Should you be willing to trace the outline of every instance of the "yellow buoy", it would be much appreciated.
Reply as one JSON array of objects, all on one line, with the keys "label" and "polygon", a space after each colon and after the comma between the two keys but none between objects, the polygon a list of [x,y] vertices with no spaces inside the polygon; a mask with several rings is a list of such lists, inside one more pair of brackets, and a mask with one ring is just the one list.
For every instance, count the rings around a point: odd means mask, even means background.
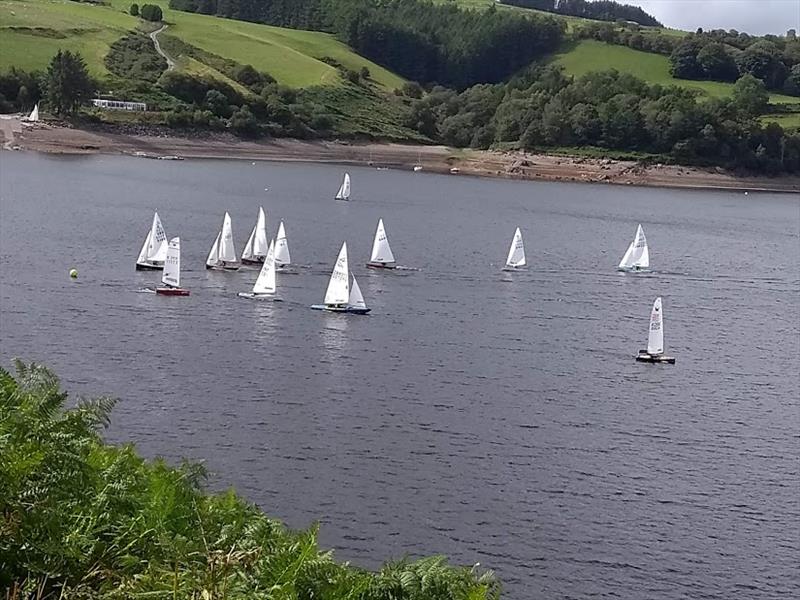
[{"label": "yellow buoy", "polygon": [[78,273],[77,269],[74,269],[74,268],[69,271],[69,276],[74,279],[78,277]]}]

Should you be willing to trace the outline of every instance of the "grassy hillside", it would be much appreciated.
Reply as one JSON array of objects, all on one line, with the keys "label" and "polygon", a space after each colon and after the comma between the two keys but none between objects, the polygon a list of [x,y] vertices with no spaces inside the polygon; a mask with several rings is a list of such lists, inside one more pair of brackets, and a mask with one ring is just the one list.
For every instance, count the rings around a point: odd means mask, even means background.
[{"label": "grassy hillside", "polygon": [[[252,64],[255,68],[269,73],[281,84],[299,88],[317,85],[336,85],[342,81],[338,69],[319,60],[329,56],[350,69],[357,70],[367,66],[374,82],[388,90],[402,86],[404,80],[387,70],[356,54],[332,36],[324,33],[292,30],[169,10],[167,0],[155,0],[164,9],[164,20],[169,26],[168,33],[204,50],[242,64]],[[140,20],[127,14],[131,0],[112,0],[111,6],[97,6],[64,0],[0,0],[0,70],[6,70],[13,65],[27,70],[44,69],[50,58],[60,48],[78,51],[85,57],[92,73],[99,76],[108,75],[103,60],[111,43],[140,24]],[[180,61],[196,72],[198,67],[189,61]]]},{"label": "grassy hillside", "polygon": [[[583,40],[553,58],[554,62],[562,66],[568,74],[579,76],[589,72],[616,69],[621,72],[629,73],[653,84],[670,85],[677,85],[698,90],[710,97],[724,97],[732,92],[733,84],[720,82],[683,80],[672,77],[669,71],[669,59],[664,56],[632,49],[625,46],[614,45],[592,40]],[[800,98],[777,94],[770,94],[770,102],[778,104],[800,104]]]}]

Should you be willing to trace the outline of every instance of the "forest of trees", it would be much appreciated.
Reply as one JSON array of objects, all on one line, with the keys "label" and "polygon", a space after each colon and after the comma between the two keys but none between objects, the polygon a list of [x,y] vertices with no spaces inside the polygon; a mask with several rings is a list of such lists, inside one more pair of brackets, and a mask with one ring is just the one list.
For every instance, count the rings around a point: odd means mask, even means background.
[{"label": "forest of trees", "polygon": [[532,61],[554,51],[564,39],[564,24],[556,18],[517,14],[492,8],[484,12],[464,11],[455,6],[439,5],[413,0],[278,0],[259,2],[253,0],[170,0],[171,8],[275,25],[332,32],[359,53],[407,78],[424,84],[437,83],[461,89],[477,83],[493,83],[502,81]]},{"label": "forest of trees", "polygon": [[604,21],[630,21],[646,26],[660,27],[661,23],[638,6],[623,4],[610,0],[596,0],[592,1],[582,0],[500,0],[505,4],[541,10],[560,14]]},{"label": "forest of trees", "polygon": [[578,79],[566,76],[556,67],[535,67],[504,85],[477,85],[462,92],[438,87],[412,104],[407,125],[442,143],[458,147],[486,148],[496,143],[506,143],[528,149],[545,149],[549,147],[582,146],[655,154],[682,164],[714,165],[768,173],[800,172],[800,134],[788,135],[775,122],[762,127],[757,118],[767,108],[768,96],[761,81],[747,74],[737,82],[732,98],[699,101],[693,92],[683,88],[650,85],[632,76],[614,71],[588,74]]}]

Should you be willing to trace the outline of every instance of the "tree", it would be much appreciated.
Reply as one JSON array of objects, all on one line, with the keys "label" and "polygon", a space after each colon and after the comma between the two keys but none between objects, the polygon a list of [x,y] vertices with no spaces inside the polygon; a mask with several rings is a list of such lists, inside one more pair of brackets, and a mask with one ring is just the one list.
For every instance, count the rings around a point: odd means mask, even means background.
[{"label": "tree", "polygon": [[795,96],[800,96],[800,64],[796,64],[791,69],[784,83],[784,93]]},{"label": "tree", "polygon": [[720,81],[735,81],[738,77],[739,73],[735,60],[722,43],[718,42],[711,42],[703,47],[697,54],[697,61],[707,78]]},{"label": "tree", "polygon": [[744,75],[735,83],[732,95],[735,104],[741,111],[750,116],[756,116],[763,113],[766,109],[768,103],[769,97],[764,84],[761,80],[748,73]]},{"label": "tree", "polygon": [[697,57],[702,45],[699,41],[689,36],[686,40],[678,45],[673,51],[670,56],[670,60],[671,64],[670,71],[673,76],[677,78],[690,79],[700,79],[703,75],[703,69],[698,62]]},{"label": "tree", "polygon": [[768,89],[778,89],[782,86],[787,73],[786,67],[780,59],[780,52],[775,44],[765,40],[761,40],[747,47],[739,56],[736,61],[741,73],[748,73],[763,81]]},{"label": "tree", "polygon": [[145,4],[140,8],[140,15],[142,19],[153,22],[160,22],[163,18],[162,10],[159,5]]},{"label": "tree", "polygon": [[89,76],[85,62],[79,53],[73,53],[68,50],[59,50],[51,61],[44,79],[45,95],[46,100],[52,111],[58,114],[68,114],[74,112],[81,105],[87,102],[91,97],[94,91],[94,86]]},{"label": "tree", "polygon": [[129,10],[129,14],[132,16],[138,16],[139,14],[139,8],[138,4],[134,3],[130,6]]},{"label": "tree", "polygon": [[258,124],[256,119],[247,105],[243,105],[238,111],[234,112],[230,120],[230,127],[238,134],[246,136],[255,136],[258,132]]},{"label": "tree", "polygon": [[204,101],[205,106],[216,116],[227,118],[231,116],[233,111],[224,94],[217,90],[213,89],[207,92]]}]

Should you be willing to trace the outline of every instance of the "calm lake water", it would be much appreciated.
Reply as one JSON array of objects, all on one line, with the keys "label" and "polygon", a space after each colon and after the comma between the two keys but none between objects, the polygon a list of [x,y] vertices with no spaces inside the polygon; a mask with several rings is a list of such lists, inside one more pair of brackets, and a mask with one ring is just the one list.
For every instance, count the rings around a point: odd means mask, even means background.
[{"label": "calm lake water", "polygon": [[[512,182],[353,168],[353,202],[332,201],[344,168],[338,166],[209,161],[162,162],[123,157],[59,158],[4,152],[0,154],[0,360],[6,366],[14,355],[50,364],[75,394],[118,396],[110,439],[135,441],[145,454],[205,460],[215,488],[231,486],[295,528],[321,521],[321,541],[343,558],[371,568],[384,559],[444,552],[456,562],[495,568],[510,598],[787,598],[800,596],[800,428],[798,394],[800,387],[800,202],[788,195],[697,192],[584,185]],[[228,209],[240,252],[262,203],[272,236],[283,218],[299,275],[278,275],[284,304],[252,302],[235,297],[255,281],[256,271],[206,272],[203,260]],[[169,236],[180,235],[187,298],[164,298],[136,292],[160,276],[134,271],[134,261],[157,207]],[[344,239],[371,314],[365,317],[324,314],[307,308],[323,298],[331,266]],[[648,314],[655,296],[663,295],[667,350],[679,359],[674,366],[638,364],[633,356],[646,342]],[[422,270],[391,273],[365,270],[377,218],[383,217],[398,263]],[[640,221],[648,237],[654,273],[631,276],[614,271]],[[500,273],[516,225],[523,229],[530,268],[524,273]],[[71,266],[81,272],[77,282],[67,278]]]}]

